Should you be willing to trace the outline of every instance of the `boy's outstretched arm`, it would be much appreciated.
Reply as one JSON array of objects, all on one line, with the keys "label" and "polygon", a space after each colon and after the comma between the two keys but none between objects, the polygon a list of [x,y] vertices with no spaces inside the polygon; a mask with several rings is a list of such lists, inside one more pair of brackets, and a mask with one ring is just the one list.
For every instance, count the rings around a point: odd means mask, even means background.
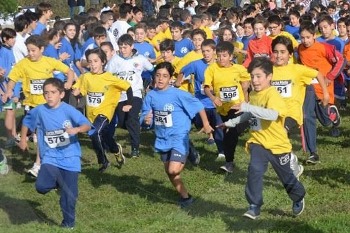
[{"label": "boy's outstretched arm", "polygon": [[65,89],[67,90],[71,88],[74,80],[74,72],[70,69],[69,69],[66,75],[67,75],[67,80],[64,84]]},{"label": "boy's outstretched arm", "polygon": [[199,110],[199,114],[203,123],[203,128],[204,132],[208,134],[212,132],[213,131],[215,130],[210,126],[206,113],[204,109],[203,108],[200,112]]}]

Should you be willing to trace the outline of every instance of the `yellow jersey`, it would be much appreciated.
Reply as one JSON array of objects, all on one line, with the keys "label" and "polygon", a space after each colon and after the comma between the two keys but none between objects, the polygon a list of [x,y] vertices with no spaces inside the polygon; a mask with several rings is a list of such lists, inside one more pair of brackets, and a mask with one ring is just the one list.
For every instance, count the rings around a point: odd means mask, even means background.
[{"label": "yellow jersey", "polygon": [[287,107],[279,92],[272,86],[264,90],[258,92],[252,91],[249,96],[250,98],[250,104],[252,105],[274,110],[278,112],[278,116],[277,120],[273,121],[261,119],[253,117],[250,122],[250,129],[251,135],[246,144],[246,149],[248,150],[249,143],[253,143],[258,144],[269,150],[274,154],[278,154],[287,153],[291,152],[292,146],[290,142],[288,137],[287,132],[284,127],[284,120],[287,115],[288,111]]},{"label": "yellow jersey", "polygon": [[53,71],[59,71],[65,73],[69,72],[69,67],[60,61],[49,57],[43,56],[37,61],[32,61],[28,58],[25,58],[15,65],[9,74],[9,79],[15,82],[22,81],[22,85],[23,93],[25,97],[23,104],[31,107],[35,107],[38,105],[46,103],[43,94],[43,85],[46,79],[53,77]]},{"label": "yellow jersey", "polygon": [[207,26],[201,26],[200,29],[201,29],[206,33],[207,39],[213,39],[214,38],[213,35],[213,31]]},{"label": "yellow jersey", "polygon": [[285,101],[288,111],[287,115],[297,121],[299,126],[303,124],[303,117],[302,108],[305,96],[306,86],[311,84],[313,78],[317,76],[318,72],[317,70],[298,64],[288,64],[285,66],[273,66],[273,77],[271,83],[281,95]]},{"label": "yellow jersey", "polygon": [[241,65],[233,64],[229,67],[220,67],[216,62],[209,65],[205,72],[204,77],[204,85],[212,88],[215,96],[219,98],[222,102],[222,106],[217,106],[217,112],[221,115],[226,116],[231,107],[234,105],[244,101],[244,95],[242,87],[240,82],[250,81],[250,76],[245,67]]},{"label": "yellow jersey", "polygon": [[86,114],[90,122],[94,122],[95,118],[100,114],[106,116],[110,122],[111,121],[116,107],[119,101],[122,91],[126,91],[130,86],[129,82],[123,80],[115,76],[109,72],[105,72],[101,74],[84,73],[86,74],[81,75],[77,82],[73,87],[80,89],[80,93],[84,96],[86,96]]}]

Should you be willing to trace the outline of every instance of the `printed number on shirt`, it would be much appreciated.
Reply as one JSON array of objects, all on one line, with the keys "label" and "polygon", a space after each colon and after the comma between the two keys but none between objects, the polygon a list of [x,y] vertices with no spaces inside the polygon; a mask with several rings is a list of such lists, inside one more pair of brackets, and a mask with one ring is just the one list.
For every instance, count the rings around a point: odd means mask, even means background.
[{"label": "printed number on shirt", "polygon": [[231,87],[224,87],[220,88],[220,100],[224,102],[229,102],[233,100],[238,100],[239,98],[239,94],[237,86],[233,86]]},{"label": "printed number on shirt", "polygon": [[172,127],[173,125],[172,119],[172,115],[171,112],[165,111],[155,111],[154,118],[155,125],[159,126]]},{"label": "printed number on shirt", "polygon": [[291,97],[292,95],[292,85],[291,80],[280,80],[278,81],[273,81],[271,82],[272,84],[281,95],[282,97],[287,98]]},{"label": "printed number on shirt", "polygon": [[70,143],[70,139],[68,133],[63,130],[64,129],[61,129],[57,130],[49,131],[45,132],[44,139],[47,144],[50,148],[55,148],[65,146],[69,144]]},{"label": "printed number on shirt", "polygon": [[97,107],[102,103],[104,99],[104,95],[103,93],[93,92],[89,92],[87,96],[87,105],[93,107]]},{"label": "printed number on shirt", "polygon": [[259,118],[253,117],[252,117],[249,122],[250,124],[250,128],[252,131],[256,131],[261,130],[262,126],[261,128],[261,120]]},{"label": "printed number on shirt", "polygon": [[124,71],[117,74],[117,75],[123,80],[131,82],[135,79],[134,78],[135,71]]},{"label": "printed number on shirt", "polygon": [[45,79],[40,79],[38,80],[30,80],[30,93],[35,95],[39,95],[43,94],[43,85],[45,81]]}]

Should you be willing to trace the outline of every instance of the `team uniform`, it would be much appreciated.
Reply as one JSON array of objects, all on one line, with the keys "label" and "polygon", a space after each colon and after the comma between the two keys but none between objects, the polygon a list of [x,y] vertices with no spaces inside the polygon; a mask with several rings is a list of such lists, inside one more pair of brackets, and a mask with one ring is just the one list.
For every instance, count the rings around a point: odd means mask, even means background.
[{"label": "team uniform", "polygon": [[[194,75],[194,96],[201,101],[204,107],[210,124],[213,129],[215,129],[213,134],[214,138],[219,154],[224,154],[223,145],[223,130],[216,127],[218,125],[222,123],[220,115],[216,112],[216,108],[208,96],[204,92],[204,73],[208,66],[208,64],[204,59],[200,59],[192,62],[182,68],[181,72],[184,74],[184,78],[192,74]],[[199,114],[197,114],[195,119],[195,123],[197,127],[202,127],[202,122],[200,118]]]},{"label": "team uniform", "polygon": [[24,105],[30,107],[35,107],[46,102],[43,96],[43,84],[46,79],[53,77],[53,71],[59,71],[64,73],[68,73],[69,67],[57,60],[53,58],[43,56],[39,61],[32,62],[29,58],[25,58],[15,65],[9,74],[9,78],[16,83],[19,81],[22,81],[23,95],[24,93],[25,98],[23,102]]},{"label": "team uniform", "polygon": [[142,109],[141,120],[142,123],[144,118],[152,109],[153,117],[153,122],[156,138],[154,148],[155,146],[156,151],[160,153],[163,162],[174,161],[185,163],[189,152],[189,134],[191,127],[191,119],[194,118],[197,113],[203,109],[203,106],[200,101],[188,93],[173,87],[169,87],[167,90],[161,90],[155,89],[151,91],[146,95]]},{"label": "team uniform", "polygon": [[[137,53],[142,55],[150,59],[156,59],[156,55],[155,50],[153,46],[147,42],[143,42],[141,43],[135,42],[134,45],[134,47],[137,51]],[[145,89],[151,84],[152,80],[152,73],[149,71],[143,71],[141,75],[143,79],[144,89]]]},{"label": "team uniform", "polygon": [[265,35],[261,38],[254,38],[249,41],[247,51],[247,55],[245,61],[243,62],[243,66],[248,67],[250,63],[254,57],[271,57],[272,53],[272,47],[271,49],[272,40],[271,38]]},{"label": "team uniform", "polygon": [[131,110],[127,113],[123,112],[122,109],[127,103],[126,99],[127,99],[125,91],[122,94],[118,106],[115,112],[115,116],[112,121],[110,127],[114,128],[113,129],[113,136],[116,121],[115,117],[117,117],[119,127],[125,128],[129,131],[131,140],[131,146],[133,150],[139,150],[140,138],[140,130],[139,115],[142,105],[143,79],[142,81],[141,73],[144,71],[153,71],[154,67],[148,60],[147,58],[141,55],[135,54],[128,58],[123,58],[117,55],[112,58],[108,63],[106,67],[106,70],[126,81],[131,85],[133,93],[132,106]]},{"label": "team uniform", "polygon": [[[203,56],[201,52],[196,51],[192,50],[192,51],[188,53],[176,64],[175,69],[175,73],[179,74],[182,68],[192,62],[203,58]],[[184,76],[183,81],[179,89],[192,93],[194,92],[193,80],[193,76],[189,75],[185,75],[187,76]]]},{"label": "team uniform", "polygon": [[[258,92],[252,91],[249,96],[250,100],[249,106],[257,109],[248,111],[242,105],[243,114],[241,118],[250,117],[250,121],[251,135],[246,144],[247,149],[250,154],[250,161],[248,169],[247,185],[245,191],[246,197],[249,204],[259,207],[263,205],[263,199],[262,195],[263,187],[263,177],[268,167],[269,161],[282,183],[287,193],[294,203],[302,201],[305,195],[305,190],[303,186],[296,178],[290,168],[290,154],[292,146],[288,138],[287,133],[284,127],[284,120],[288,112],[287,106],[281,96],[274,87],[270,87]],[[270,110],[276,111],[278,115],[276,120],[269,119],[269,114],[264,115],[264,111]]]},{"label": "team uniform", "polygon": [[174,55],[181,58],[185,56],[187,53],[191,52],[194,48],[194,46],[191,40],[187,38],[184,38],[178,41],[174,41],[175,48]]},{"label": "team uniform", "polygon": [[75,74],[79,77],[81,73],[75,63],[76,61],[80,61],[82,55],[78,43],[77,43],[74,45],[72,45],[70,41],[65,37],[63,37],[61,41],[61,45],[58,51],[59,53],[60,54],[65,52],[69,54],[70,56],[70,57],[64,60],[63,63],[69,66],[71,70],[73,70]]},{"label": "team uniform", "polygon": [[[222,119],[222,121],[226,121],[237,116],[236,112],[230,108],[234,105],[245,101],[242,87],[240,82],[250,81],[250,76],[245,68],[242,65],[232,64],[229,68],[221,67],[216,63],[212,63],[214,64],[209,65],[205,72],[204,86],[212,87],[214,95],[221,100],[222,104],[216,108]],[[232,163],[234,159],[234,155],[236,146],[238,142],[238,137],[239,133],[236,126],[230,129],[225,131],[224,132],[223,142],[225,158],[227,163]]]},{"label": "team uniform", "polygon": [[[43,54],[43,55],[48,57],[55,58],[57,60],[59,60],[59,56],[58,51],[55,47],[55,46],[49,43],[45,48]],[[62,73],[58,71],[54,71],[53,73],[55,78],[57,78],[64,82],[66,79],[65,75]]]},{"label": "team uniform", "polygon": [[65,130],[66,128],[77,127],[84,125],[91,125],[87,119],[78,111],[73,107],[63,102],[56,108],[50,108],[47,104],[40,105],[30,111],[23,120],[23,124],[32,132],[36,131],[38,137],[38,143],[41,159],[41,167],[36,182],[36,188],[38,192],[44,194],[53,189],[60,188],[60,204],[63,216],[62,226],[73,227],[75,223],[75,207],[78,194],[78,175],[81,170],[81,150],[77,135],[69,135]]},{"label": "team uniform", "polygon": [[107,144],[109,150],[113,153],[119,153],[119,148],[113,138],[113,135],[109,135],[107,131],[107,126],[111,121],[116,107],[121,96],[121,92],[129,89],[131,84],[114,76],[109,72],[105,72],[101,74],[86,73],[82,75],[74,86],[74,88],[78,88],[83,96],[86,96],[86,115],[90,122],[92,122],[95,129],[90,135],[95,152],[96,152],[99,164],[107,165],[108,161],[105,152],[106,146]]}]

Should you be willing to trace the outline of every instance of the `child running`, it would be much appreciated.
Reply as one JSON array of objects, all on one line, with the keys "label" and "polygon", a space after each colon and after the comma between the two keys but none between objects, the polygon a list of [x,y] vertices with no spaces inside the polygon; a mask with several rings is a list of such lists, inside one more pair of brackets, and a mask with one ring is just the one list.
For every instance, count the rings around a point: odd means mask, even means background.
[{"label": "child running", "polygon": [[166,172],[172,184],[180,195],[179,205],[182,208],[189,206],[194,200],[185,187],[180,176],[189,153],[189,133],[191,126],[191,120],[199,112],[203,123],[204,130],[207,134],[213,131],[209,123],[203,106],[199,100],[186,92],[170,86],[169,83],[174,72],[173,66],[168,62],[162,62],[157,65],[155,69],[155,89],[151,91],[147,94],[142,108],[142,112],[140,121],[145,125],[149,126],[154,125],[156,135],[155,146],[156,151],[160,153]]},{"label": "child running", "polygon": [[78,195],[78,176],[81,169],[81,149],[78,140],[77,134],[87,132],[91,127],[90,122],[77,110],[73,107],[61,101],[65,94],[65,90],[63,82],[55,78],[48,78],[43,85],[43,93],[46,103],[39,105],[31,110],[24,118],[21,133],[21,139],[18,146],[23,150],[27,150],[27,146],[26,136],[29,130],[38,134],[38,144],[41,157],[41,167],[36,182],[36,190],[43,195],[53,189],[60,189],[60,205],[63,215],[63,220],[60,227],[67,228],[73,228],[75,224],[75,208]]},{"label": "child running", "polygon": [[251,75],[251,82],[254,90],[249,94],[250,100],[249,104],[245,102],[234,105],[232,108],[243,114],[235,118],[228,120],[219,127],[232,127],[241,122],[250,120],[251,135],[246,144],[246,148],[250,155],[250,164],[249,162],[247,181],[245,192],[246,198],[249,204],[249,209],[243,216],[254,220],[260,216],[260,209],[263,204],[263,177],[268,167],[269,161],[278,176],[290,198],[293,202],[292,209],[293,215],[297,216],[303,212],[305,203],[304,202],[305,190],[303,185],[297,179],[294,175],[290,167],[290,156],[292,147],[287,135],[284,125],[285,117],[287,116],[288,110],[284,100],[275,88],[270,85],[272,79],[273,65],[269,59],[264,57],[254,58],[248,67],[248,71]]},{"label": "child running", "polygon": [[90,67],[90,72],[83,74],[74,86],[73,95],[77,96],[77,95],[81,94],[86,97],[86,113],[88,118],[93,124],[95,130],[90,135],[93,148],[97,156],[98,162],[101,166],[98,172],[104,172],[110,164],[106,156],[106,149],[113,153],[119,166],[125,163],[125,158],[123,154],[121,145],[115,142],[113,135],[109,134],[107,128],[113,116],[116,107],[120,98],[122,91],[126,91],[127,100],[125,105],[123,106],[122,111],[127,112],[131,109],[132,99],[133,99],[132,90],[129,83],[113,76],[110,72],[105,72],[104,68],[107,62],[106,54],[99,48],[96,48],[91,50],[87,50],[86,55],[88,63]]}]

